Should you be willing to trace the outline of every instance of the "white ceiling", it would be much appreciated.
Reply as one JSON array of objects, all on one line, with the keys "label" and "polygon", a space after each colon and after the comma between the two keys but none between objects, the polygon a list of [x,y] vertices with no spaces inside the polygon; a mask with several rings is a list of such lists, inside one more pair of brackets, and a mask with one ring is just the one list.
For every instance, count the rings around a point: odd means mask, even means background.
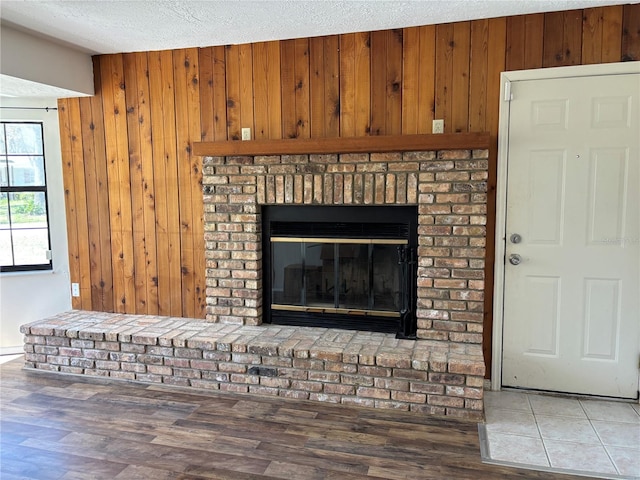
[{"label": "white ceiling", "polygon": [[1,0],[0,13],[3,23],[44,37],[91,54],[98,54],[246,43],[260,41],[396,28],[546,11],[555,11],[627,3],[637,3],[637,0],[362,0],[78,0]]}]

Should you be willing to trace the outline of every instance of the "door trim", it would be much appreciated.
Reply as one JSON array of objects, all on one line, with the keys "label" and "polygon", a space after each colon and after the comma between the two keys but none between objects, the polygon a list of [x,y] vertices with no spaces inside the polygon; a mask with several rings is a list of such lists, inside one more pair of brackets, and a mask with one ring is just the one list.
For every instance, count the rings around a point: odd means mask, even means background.
[{"label": "door trim", "polygon": [[602,76],[640,73],[640,61],[551,68],[505,72],[501,73],[499,124],[498,137],[496,211],[495,236],[493,313],[491,388],[496,391],[501,389],[502,362],[504,289],[506,234],[506,196],[508,164],[509,131],[510,113],[510,102],[505,96],[510,95],[511,83],[520,81],[595,76]]}]

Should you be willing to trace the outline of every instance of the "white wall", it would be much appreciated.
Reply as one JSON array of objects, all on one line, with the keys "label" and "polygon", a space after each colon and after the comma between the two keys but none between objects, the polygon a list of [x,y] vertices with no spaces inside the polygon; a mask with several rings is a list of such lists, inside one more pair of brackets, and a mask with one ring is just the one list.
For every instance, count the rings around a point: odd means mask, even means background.
[{"label": "white wall", "polygon": [[[20,80],[25,81],[25,89],[32,90],[45,87],[53,88],[50,95],[75,97],[94,94],[93,67],[90,55],[28,34],[3,25],[0,29],[1,40],[0,45],[0,72],[3,80],[2,90],[3,94],[21,95],[13,90],[14,85]],[[34,96],[31,91],[29,96]]]},{"label": "white wall", "polygon": [[[47,179],[53,271],[27,272],[0,272],[0,354],[18,353],[22,352],[23,339],[19,329],[20,325],[71,309],[70,284],[62,167],[58,115],[56,110],[24,109],[0,108],[0,118],[4,121],[44,121],[46,175]],[[1,98],[0,107],[58,107],[55,99],[35,99]]]}]

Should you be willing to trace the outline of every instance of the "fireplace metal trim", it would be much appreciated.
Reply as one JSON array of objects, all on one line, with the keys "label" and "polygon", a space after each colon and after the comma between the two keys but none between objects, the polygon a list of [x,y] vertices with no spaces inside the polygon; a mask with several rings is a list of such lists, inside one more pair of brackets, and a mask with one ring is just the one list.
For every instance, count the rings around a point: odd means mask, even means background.
[{"label": "fireplace metal trim", "polygon": [[406,239],[376,239],[372,238],[368,239],[364,238],[334,238],[312,237],[271,237],[270,239],[271,243],[296,243],[305,242],[310,243],[341,244],[386,245],[408,245],[409,241]]},{"label": "fireplace metal trim", "polygon": [[352,309],[346,308],[311,306],[285,305],[278,304],[271,304],[271,308],[277,310],[316,313],[322,313],[369,316],[386,317],[399,318],[401,316],[399,312],[379,310]]}]

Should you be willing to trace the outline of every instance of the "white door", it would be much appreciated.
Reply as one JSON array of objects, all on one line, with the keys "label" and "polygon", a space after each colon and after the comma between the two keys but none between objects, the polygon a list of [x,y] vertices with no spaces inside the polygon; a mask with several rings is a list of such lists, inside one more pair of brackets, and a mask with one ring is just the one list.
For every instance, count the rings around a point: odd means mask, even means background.
[{"label": "white door", "polygon": [[512,82],[509,126],[502,384],[506,386],[637,399],[640,343],[640,159],[640,74],[588,77]]}]

